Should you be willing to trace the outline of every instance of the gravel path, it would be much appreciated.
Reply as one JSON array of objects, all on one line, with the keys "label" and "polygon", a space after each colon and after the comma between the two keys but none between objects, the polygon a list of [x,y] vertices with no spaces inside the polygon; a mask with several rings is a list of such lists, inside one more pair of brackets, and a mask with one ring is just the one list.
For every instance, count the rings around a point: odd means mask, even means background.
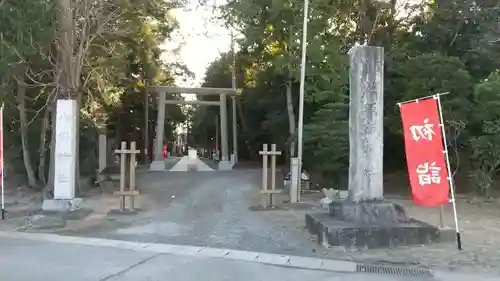
[{"label": "gravel path", "polygon": [[[110,206],[118,207],[118,200],[112,196],[84,200],[95,212],[86,220],[76,221],[63,230],[57,231],[59,234],[116,239],[132,241],[180,244],[216,247],[283,254],[358,261],[362,262],[398,264],[402,266],[412,265],[477,273],[482,272],[500,275],[500,204],[494,203],[469,202],[464,198],[459,199],[458,208],[465,251],[457,251],[455,242],[436,243],[429,245],[372,250],[355,250],[338,247],[327,249],[317,244],[314,239],[304,228],[304,215],[312,208],[271,211],[250,211],[249,207],[260,203],[258,189],[260,185],[259,170],[238,170],[230,172],[147,172],[139,174],[138,183],[142,195],[141,202],[143,212],[133,216],[106,216]],[[426,208],[414,206],[411,201],[394,198],[388,198],[403,205],[411,216],[435,225],[439,225],[439,213],[437,208]],[[310,205],[318,205],[321,194],[303,196],[304,201],[309,200]],[[451,206],[446,206],[445,213],[447,224],[453,226]]]},{"label": "gravel path", "polygon": [[290,229],[289,225],[266,218],[274,212],[251,211],[248,207],[258,204],[259,171],[255,170],[226,172],[171,172],[145,173],[138,178],[138,185],[144,195],[142,204],[145,210],[142,214],[133,217],[125,216],[109,218],[97,227],[76,231],[62,231],[63,234],[79,235],[136,241],[218,247],[254,251],[296,255],[316,255],[315,250],[319,246],[304,236],[303,226]]}]

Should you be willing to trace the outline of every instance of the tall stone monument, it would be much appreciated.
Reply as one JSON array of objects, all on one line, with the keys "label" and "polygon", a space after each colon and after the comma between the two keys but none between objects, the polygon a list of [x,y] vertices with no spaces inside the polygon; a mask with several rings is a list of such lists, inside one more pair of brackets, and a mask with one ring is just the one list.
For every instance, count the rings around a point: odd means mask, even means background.
[{"label": "tall stone monument", "polygon": [[310,231],[317,234],[320,242],[336,246],[349,246],[375,248],[409,244],[426,244],[440,236],[437,228],[408,218],[402,206],[383,200],[383,94],[384,52],[382,47],[364,46],[355,46],[349,51],[350,61],[350,75],[349,136],[350,146],[348,199],[343,201],[330,203],[329,214],[320,213],[306,214],[306,225]]},{"label": "tall stone monument", "polygon": [[402,209],[391,203],[383,200],[383,93],[384,52],[382,47],[362,46],[355,46],[349,51],[350,63],[350,71],[349,138],[350,147],[349,168],[349,199],[340,204],[335,202],[329,207],[332,215],[343,220],[355,222],[385,224],[407,222],[408,220]]},{"label": "tall stone monument", "polygon": [[76,170],[76,148],[77,105],[75,100],[58,100],[56,111],[57,115],[56,120],[55,160],[54,183],[54,198],[49,200],[44,200],[43,209],[53,211],[68,211],[76,208],[81,200],[75,198]]},{"label": "tall stone monument", "polygon": [[350,91],[349,124],[350,155],[349,162],[349,200],[357,202],[366,200],[383,199],[383,94],[384,52],[382,47],[355,46],[349,51],[350,61]]}]

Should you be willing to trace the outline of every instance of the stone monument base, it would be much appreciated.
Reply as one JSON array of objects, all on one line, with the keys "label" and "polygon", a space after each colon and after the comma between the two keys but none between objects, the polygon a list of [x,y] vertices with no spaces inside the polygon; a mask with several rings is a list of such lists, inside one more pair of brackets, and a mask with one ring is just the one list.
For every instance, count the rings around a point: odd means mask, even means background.
[{"label": "stone monument base", "polygon": [[438,228],[429,224],[413,219],[409,218],[402,207],[396,204],[381,200],[361,202],[351,202],[346,200],[342,202],[335,202],[330,205],[329,213],[318,212],[305,214],[306,226],[311,233],[318,235],[318,242],[324,245],[363,248],[390,248],[403,245],[407,245],[428,244],[432,242],[440,240],[440,233]]},{"label": "stone monument base", "polygon": [[66,212],[74,211],[79,209],[82,202],[82,198],[75,198],[73,199],[46,199],[43,201],[42,208],[43,211]]},{"label": "stone monument base", "polygon": [[68,211],[52,210],[43,210],[30,214],[25,217],[24,225],[22,229],[26,230],[30,228],[37,229],[59,229],[65,227],[68,220],[72,221],[85,219],[94,212],[90,209],[81,208],[73,210]]},{"label": "stone monument base", "polygon": [[329,215],[340,220],[350,222],[355,222],[367,224],[387,225],[391,225],[399,223],[405,223],[409,222],[409,218],[406,214],[404,208],[399,205],[383,200],[374,200],[358,202],[353,202],[348,200],[344,200],[339,202],[333,202],[329,204]]},{"label": "stone monument base", "polygon": [[117,209],[113,209],[109,210],[107,214],[108,216],[117,215],[136,215],[140,213],[141,211],[141,209],[139,208],[129,209],[131,208],[127,208],[123,210]]},{"label": "stone monument base", "polygon": [[220,161],[218,164],[218,170],[221,171],[231,171],[233,168],[233,163],[230,161]]},{"label": "stone monument base", "polygon": [[165,161],[163,160],[159,161],[152,161],[150,165],[150,171],[165,171]]}]

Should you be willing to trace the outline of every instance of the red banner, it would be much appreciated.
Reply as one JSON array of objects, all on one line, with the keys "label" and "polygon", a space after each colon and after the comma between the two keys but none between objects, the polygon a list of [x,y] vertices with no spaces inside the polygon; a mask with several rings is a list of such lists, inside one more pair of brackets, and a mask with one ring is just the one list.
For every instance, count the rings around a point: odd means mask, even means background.
[{"label": "red banner", "polygon": [[442,135],[440,126],[438,105],[436,98],[429,98],[400,105],[404,133],[407,164],[414,203],[417,205],[428,206],[438,206],[449,202],[449,192],[448,173],[445,158]]}]

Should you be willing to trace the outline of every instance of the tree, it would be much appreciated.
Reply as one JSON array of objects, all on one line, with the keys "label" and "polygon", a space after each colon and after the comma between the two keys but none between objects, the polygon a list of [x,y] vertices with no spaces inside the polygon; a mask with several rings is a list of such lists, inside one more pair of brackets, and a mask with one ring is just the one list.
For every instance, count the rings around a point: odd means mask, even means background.
[{"label": "tree", "polygon": [[495,175],[500,168],[500,113],[499,109],[500,103],[500,73],[497,71],[489,75],[487,79],[476,86],[474,93],[474,100],[477,107],[476,118],[480,125],[480,130],[477,135],[471,138],[472,158],[474,170],[470,173],[479,190],[489,196],[491,188],[493,184]]},{"label": "tree", "polygon": [[[114,111],[121,106],[125,96],[144,91],[144,80],[172,83],[173,73],[186,70],[182,64],[166,65],[159,58],[161,51],[160,45],[177,27],[176,21],[168,15],[169,10],[180,6],[183,2],[158,0],[152,1],[131,1],[50,0],[42,1],[24,0],[14,1],[1,1],[0,14],[0,81],[2,98],[5,104],[6,119],[5,123],[9,132],[4,142],[13,153],[7,153],[9,167],[17,168],[17,163],[22,164],[30,186],[45,185],[49,193],[53,186],[53,158],[51,153],[47,160],[46,153],[54,148],[55,104],[56,98],[72,98],[78,100],[79,112],[79,151],[94,151],[96,134],[113,122]],[[85,175],[94,174],[95,156],[91,153],[84,153],[78,160],[78,167]],[[134,112],[138,117],[144,109],[143,99],[125,99],[134,103],[134,108],[140,108],[140,112]],[[46,165],[48,159],[51,163],[48,182]],[[132,79],[131,74],[140,74],[142,79]],[[22,151],[22,159],[17,160],[18,151]],[[38,150],[38,159],[32,155]],[[12,112],[14,106],[18,109],[16,113]],[[177,112],[174,122],[179,119]],[[179,108],[173,107],[172,112]]]},{"label": "tree", "polygon": [[[35,188],[38,184],[28,138],[29,119],[26,107],[26,92],[28,87],[40,89],[51,85],[37,81],[46,77],[43,71],[43,65],[49,63],[48,54],[50,50],[50,40],[54,31],[54,26],[52,25],[53,5],[52,1],[37,1],[24,0],[20,1],[2,1],[2,6],[0,12],[0,40],[0,76],[5,76],[5,90],[15,92],[19,119],[19,128],[24,167],[28,178],[28,185]],[[8,96],[3,99],[8,101]]]}]

